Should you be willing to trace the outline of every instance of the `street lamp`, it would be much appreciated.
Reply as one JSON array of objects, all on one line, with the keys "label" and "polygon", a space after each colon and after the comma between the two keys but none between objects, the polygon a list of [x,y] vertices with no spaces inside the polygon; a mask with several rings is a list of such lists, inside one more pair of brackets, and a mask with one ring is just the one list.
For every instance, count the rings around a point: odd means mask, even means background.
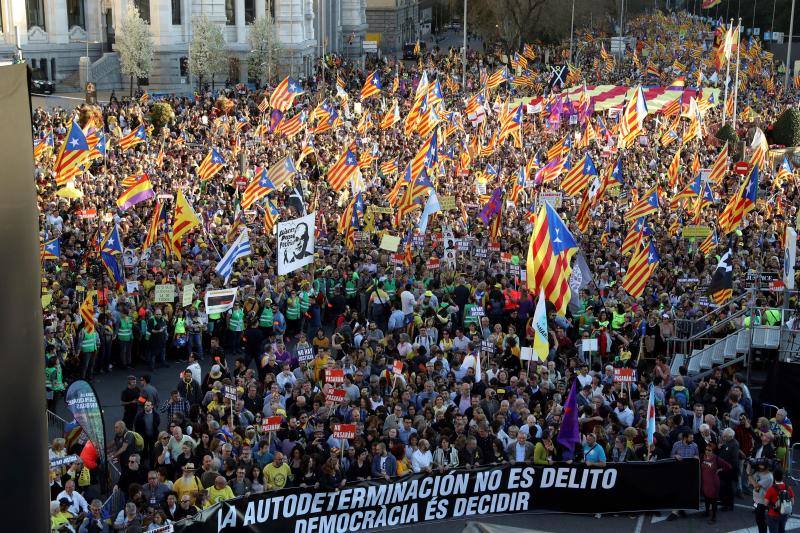
[{"label": "street lamp", "polygon": [[465,92],[466,90],[467,50],[467,0],[463,0],[463,37],[462,60],[462,86]]},{"label": "street lamp", "polygon": [[86,52],[85,56],[86,58],[86,81],[89,82],[90,66],[89,48],[89,44],[101,44],[103,41],[91,40],[85,39],[87,40],[76,40],[75,42],[81,43],[85,43],[86,47]]},{"label": "street lamp", "polygon": [[787,46],[787,52],[785,70],[784,87],[788,88],[790,65],[791,57],[792,41],[793,27],[795,7],[795,0],[792,0],[790,19],[789,32]]},{"label": "street lamp", "polygon": [[575,1],[576,0],[572,0],[571,20],[570,31],[570,44],[569,57],[571,63],[573,60],[573,47],[574,25]]}]

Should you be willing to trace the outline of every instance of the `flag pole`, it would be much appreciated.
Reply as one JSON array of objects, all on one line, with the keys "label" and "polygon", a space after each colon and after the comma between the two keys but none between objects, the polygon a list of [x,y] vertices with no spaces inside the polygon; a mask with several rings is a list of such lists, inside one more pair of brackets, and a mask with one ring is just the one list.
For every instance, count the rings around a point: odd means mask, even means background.
[{"label": "flag pole", "polygon": [[[726,123],[727,113],[727,103],[728,95],[729,77],[730,63],[729,58],[726,58],[726,72],[724,84],[723,113],[722,121],[723,127]],[[730,24],[729,28],[726,32],[725,41],[729,40],[728,39],[728,33],[732,27],[733,23],[733,19],[730,19]],[[723,58],[725,55],[725,51],[726,43],[723,43]]]},{"label": "flag pole", "polygon": [[735,79],[733,91],[734,105],[733,103],[732,124],[734,130],[736,129],[738,98],[738,86],[740,65],[741,35],[741,25],[742,19],[739,17],[736,35],[737,41],[737,57],[735,73]]}]

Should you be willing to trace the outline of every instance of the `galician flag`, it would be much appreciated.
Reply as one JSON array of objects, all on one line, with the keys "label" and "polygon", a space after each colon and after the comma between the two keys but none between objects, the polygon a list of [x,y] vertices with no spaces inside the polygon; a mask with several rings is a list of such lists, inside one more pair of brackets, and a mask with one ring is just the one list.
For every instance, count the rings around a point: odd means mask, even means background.
[{"label": "galician flag", "polygon": [[532,347],[534,352],[542,362],[546,362],[549,354],[548,325],[547,326],[546,300],[543,289],[541,288],[539,297],[533,318],[534,338]]}]

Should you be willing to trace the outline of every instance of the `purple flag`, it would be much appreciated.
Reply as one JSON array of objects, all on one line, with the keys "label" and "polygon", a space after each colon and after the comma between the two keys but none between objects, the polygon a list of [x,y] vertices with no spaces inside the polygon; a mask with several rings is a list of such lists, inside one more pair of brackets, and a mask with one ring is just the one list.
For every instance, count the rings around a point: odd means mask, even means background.
[{"label": "purple flag", "polygon": [[502,205],[502,197],[503,193],[501,189],[497,187],[494,191],[490,199],[479,214],[478,217],[484,224],[488,225],[492,219],[500,213]]},{"label": "purple flag", "polygon": [[283,113],[278,109],[274,109],[271,114],[270,119],[269,132],[272,133],[277,127],[281,121],[283,117]]},{"label": "purple flag", "polygon": [[577,385],[578,381],[576,377],[573,382],[563,410],[561,425],[556,439],[559,444],[565,447],[564,459],[571,459],[574,455],[574,449],[576,445],[580,444],[581,438],[578,421],[577,396]]}]

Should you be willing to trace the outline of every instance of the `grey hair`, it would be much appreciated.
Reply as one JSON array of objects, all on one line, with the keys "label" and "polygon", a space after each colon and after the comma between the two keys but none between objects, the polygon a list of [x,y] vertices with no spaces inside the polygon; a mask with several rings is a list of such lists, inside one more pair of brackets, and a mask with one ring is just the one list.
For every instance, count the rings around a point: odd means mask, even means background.
[{"label": "grey hair", "polygon": [[735,431],[731,428],[727,428],[722,431],[721,436],[725,439],[733,439],[735,436]]},{"label": "grey hair", "polygon": [[707,424],[704,423],[699,426],[699,429],[702,433],[702,431],[706,431],[710,430],[710,426]]}]

